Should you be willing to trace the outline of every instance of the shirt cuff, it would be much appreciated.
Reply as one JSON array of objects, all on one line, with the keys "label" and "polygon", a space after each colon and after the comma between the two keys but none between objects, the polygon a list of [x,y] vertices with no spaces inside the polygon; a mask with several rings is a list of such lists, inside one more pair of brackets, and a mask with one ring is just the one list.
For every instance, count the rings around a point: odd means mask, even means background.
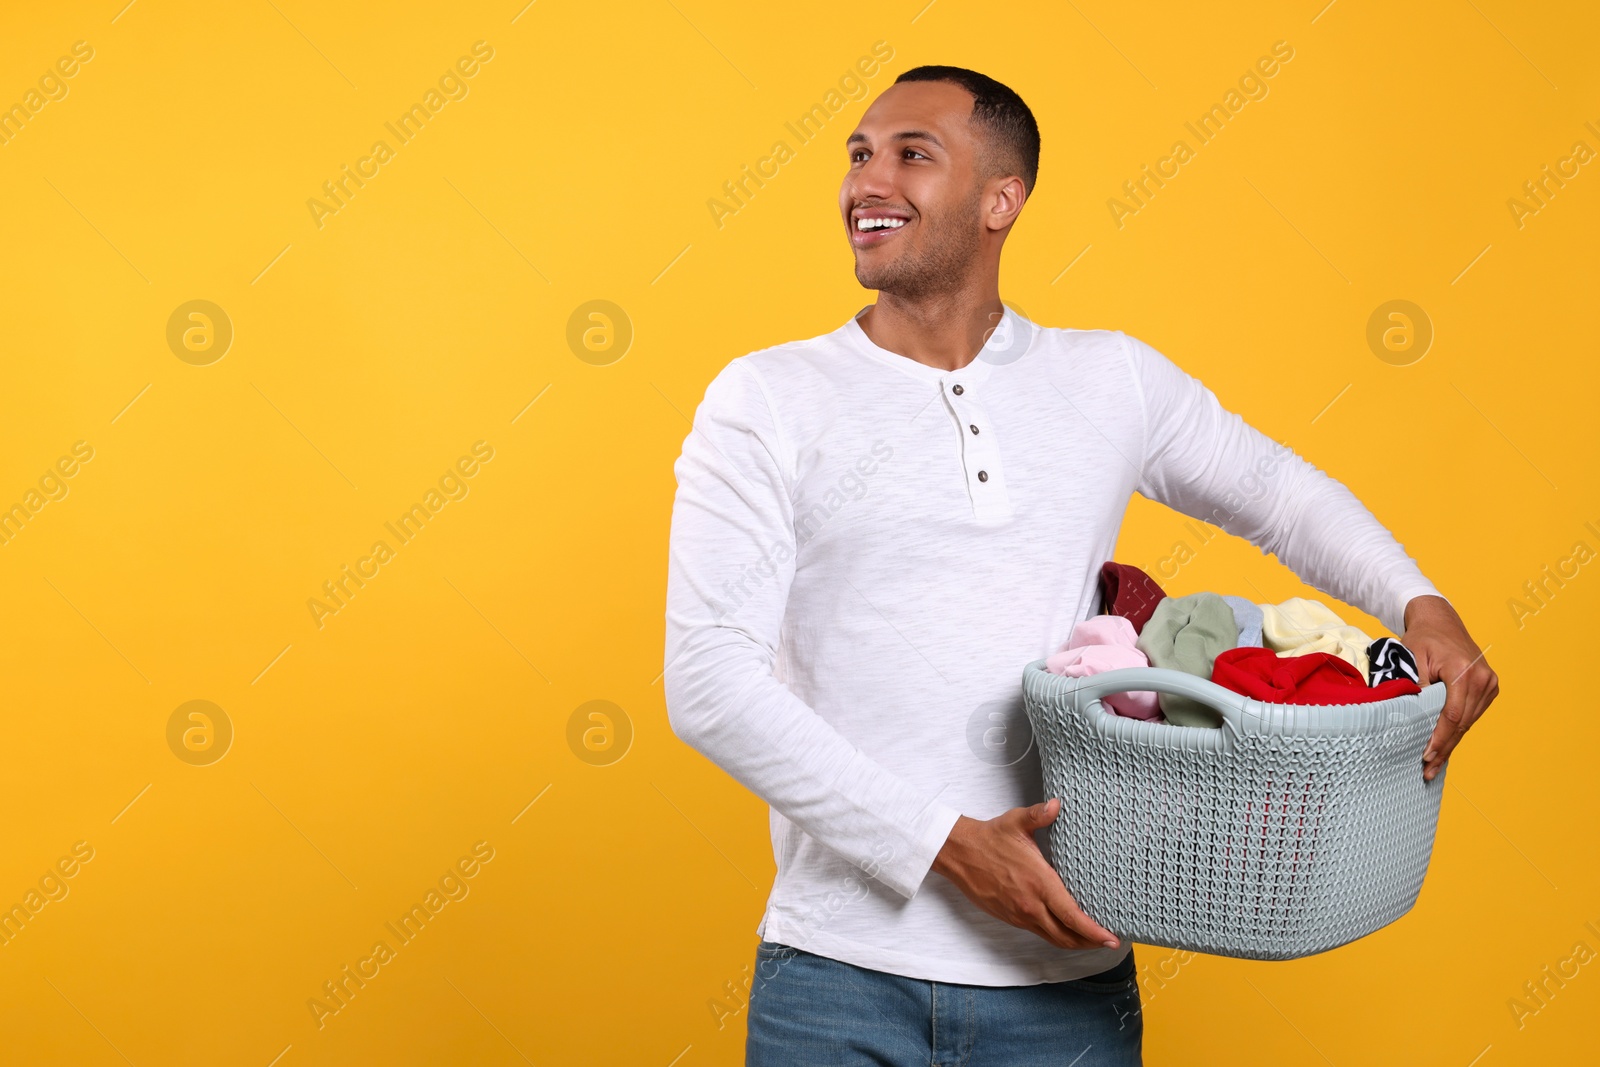
[{"label": "shirt cuff", "polygon": [[929,805],[920,821],[922,830],[911,840],[911,852],[906,856],[893,856],[874,873],[876,878],[907,899],[913,898],[925,880],[937,855],[947,841],[951,831],[962,814],[959,810],[935,800]]}]

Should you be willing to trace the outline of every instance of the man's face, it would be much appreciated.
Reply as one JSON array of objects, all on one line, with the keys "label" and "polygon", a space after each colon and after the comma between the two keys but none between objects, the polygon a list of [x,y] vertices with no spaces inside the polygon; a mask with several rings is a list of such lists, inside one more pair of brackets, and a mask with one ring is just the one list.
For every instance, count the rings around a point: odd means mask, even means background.
[{"label": "man's face", "polygon": [[909,82],[892,85],[873,102],[847,141],[850,163],[840,191],[840,209],[855,256],[857,281],[866,288],[912,298],[959,289],[980,251],[982,232],[978,170],[980,145],[970,119],[974,98],[957,84],[942,82]]}]

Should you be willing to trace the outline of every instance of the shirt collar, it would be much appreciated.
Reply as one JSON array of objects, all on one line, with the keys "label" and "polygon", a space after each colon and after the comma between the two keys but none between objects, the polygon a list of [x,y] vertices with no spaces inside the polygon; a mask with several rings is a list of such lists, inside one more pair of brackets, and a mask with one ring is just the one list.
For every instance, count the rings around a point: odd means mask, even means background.
[{"label": "shirt collar", "polygon": [[844,337],[857,350],[881,362],[886,363],[923,382],[974,385],[987,381],[995,368],[1015,362],[1027,354],[1039,328],[1009,307],[1003,307],[1003,320],[995,329],[975,358],[964,367],[954,371],[930,366],[911,358],[880,347],[865,332],[858,322],[859,316],[868,309],[864,307],[843,326]]}]

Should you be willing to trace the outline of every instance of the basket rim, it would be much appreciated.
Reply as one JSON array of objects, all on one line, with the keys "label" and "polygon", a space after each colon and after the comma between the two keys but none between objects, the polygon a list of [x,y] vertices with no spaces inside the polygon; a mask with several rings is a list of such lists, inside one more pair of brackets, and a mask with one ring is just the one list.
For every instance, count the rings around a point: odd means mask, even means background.
[{"label": "basket rim", "polygon": [[[1168,679],[1191,694],[1206,694],[1208,704],[1225,705],[1221,728],[1193,727],[1121,716],[1101,706],[1103,701],[1078,691],[1088,679],[1055,674],[1044,669],[1046,658],[1037,658],[1024,667],[1022,681],[1025,706],[1031,717],[1035,704],[1048,703],[1064,714],[1076,714],[1101,735],[1146,741],[1184,736],[1188,747],[1208,748],[1222,742],[1218,734],[1254,736],[1261,735],[1299,736],[1322,735],[1358,736],[1381,733],[1425,717],[1436,720],[1445,703],[1446,687],[1442,680],[1423,686],[1420,692],[1353,704],[1290,704],[1262,701],[1239,694],[1205,678],[1168,668],[1120,668],[1090,676],[1099,690],[1129,675],[1128,691],[1142,690],[1159,679]],[[1214,742],[1202,740],[1208,734]]]}]

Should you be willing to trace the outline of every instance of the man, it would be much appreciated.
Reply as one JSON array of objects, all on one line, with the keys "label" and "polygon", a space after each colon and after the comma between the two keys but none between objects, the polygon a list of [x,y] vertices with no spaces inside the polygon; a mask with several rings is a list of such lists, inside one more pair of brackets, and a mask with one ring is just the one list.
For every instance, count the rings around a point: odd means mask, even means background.
[{"label": "man", "polygon": [[[1060,805],[1043,794],[1036,754],[1001,767],[968,740],[995,712],[1019,720],[1021,667],[1056,650],[1096,603],[1096,584],[1134,492],[1221,525],[1273,553],[1311,585],[1375,615],[1413,651],[1426,682],[1444,678],[1449,698],[1421,771],[1431,779],[1498,691],[1496,679],[1452,607],[1348,488],[1223,409],[1212,392],[1146,344],[1115,331],[1040,328],[1001,304],[999,253],[1036,181],[1040,135],[1030,109],[1006,86],[960,67],[920,67],[905,73],[870,106],[852,135],[839,204],[860,280],[879,300],[831,333],[734,358],[709,385],[679,459],[669,558],[665,690],[672,729],[769,803],[777,875],[762,922],[750,1003],[748,1064],[1139,1064],[1142,1026],[1131,944],[1080,911],[1036,843]],[[1237,503],[1260,470],[1266,492]]]}]

